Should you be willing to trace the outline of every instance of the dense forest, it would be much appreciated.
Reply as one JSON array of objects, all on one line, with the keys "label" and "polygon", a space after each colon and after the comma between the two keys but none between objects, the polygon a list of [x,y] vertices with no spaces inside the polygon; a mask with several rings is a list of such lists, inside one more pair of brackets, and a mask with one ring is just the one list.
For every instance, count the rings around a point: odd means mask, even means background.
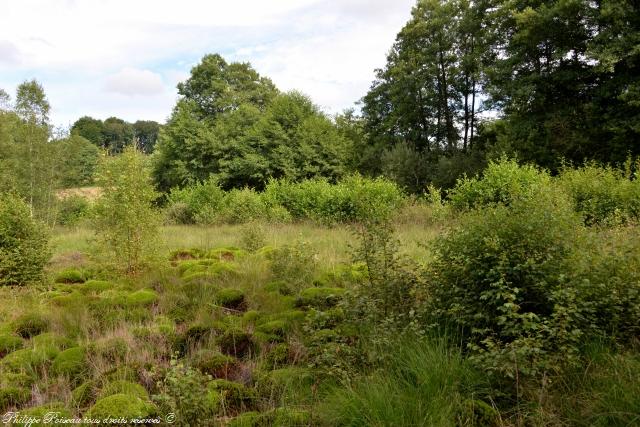
[{"label": "dense forest", "polygon": [[640,4],[631,0],[418,0],[389,50],[367,93],[344,112],[330,115],[299,90],[283,91],[248,62],[233,62],[216,53],[205,54],[177,87],[177,100],[165,123],[81,116],[66,130],[53,126],[45,88],[35,79],[26,79],[12,96],[0,88],[0,407],[15,425],[47,425],[41,418],[99,420],[104,423],[248,426],[630,426],[640,423],[640,151]]}]

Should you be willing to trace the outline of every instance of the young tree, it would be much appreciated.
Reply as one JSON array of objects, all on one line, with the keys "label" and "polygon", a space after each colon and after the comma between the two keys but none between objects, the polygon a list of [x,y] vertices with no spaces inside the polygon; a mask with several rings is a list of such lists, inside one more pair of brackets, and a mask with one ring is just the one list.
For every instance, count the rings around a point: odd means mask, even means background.
[{"label": "young tree", "polygon": [[159,217],[152,204],[158,195],[152,184],[146,157],[132,144],[125,148],[121,155],[114,157],[103,157],[97,180],[98,185],[102,187],[103,194],[96,202],[95,209],[94,226],[99,243],[104,251],[115,264],[117,269],[132,275],[140,271],[153,257],[158,234]]}]

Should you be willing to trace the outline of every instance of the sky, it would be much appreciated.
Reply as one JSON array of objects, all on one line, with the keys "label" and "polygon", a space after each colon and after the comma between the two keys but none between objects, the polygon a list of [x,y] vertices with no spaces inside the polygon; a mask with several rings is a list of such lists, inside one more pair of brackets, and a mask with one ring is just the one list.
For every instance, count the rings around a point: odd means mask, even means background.
[{"label": "sky", "polygon": [[308,95],[329,115],[351,107],[366,93],[374,78],[375,69],[383,67],[396,35],[408,19],[415,0],[173,0],[0,0],[0,87],[13,96],[17,85],[34,77],[42,84],[52,107],[51,122],[59,126],[69,126],[80,117],[86,115],[102,119],[115,115],[128,121],[145,120],[166,121],[178,96],[175,84],[188,78],[190,69],[207,53],[219,53],[228,61],[250,62],[261,75],[271,78],[281,90],[297,89]]}]

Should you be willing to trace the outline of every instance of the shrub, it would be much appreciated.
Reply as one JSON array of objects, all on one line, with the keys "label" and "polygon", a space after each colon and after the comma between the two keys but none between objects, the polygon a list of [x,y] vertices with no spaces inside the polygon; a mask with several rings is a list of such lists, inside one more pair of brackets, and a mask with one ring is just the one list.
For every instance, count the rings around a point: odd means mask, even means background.
[{"label": "shrub", "polygon": [[[526,198],[512,198],[508,206],[498,205],[472,211],[462,217],[459,225],[439,240],[436,246],[436,258],[432,266],[432,294],[435,314],[440,317],[441,324],[452,323],[462,330],[472,351],[483,356],[478,359],[488,369],[515,375],[514,368],[525,374],[533,374],[557,365],[552,363],[554,351],[565,350],[555,359],[559,364],[561,359],[568,359],[580,335],[579,313],[576,304],[576,287],[567,281],[568,260],[578,246],[582,236],[580,222],[564,194],[546,187]],[[513,354],[518,354],[518,364],[514,363]]]},{"label": "shrub", "polygon": [[24,285],[40,281],[43,276],[43,268],[49,257],[48,238],[44,225],[35,220],[31,216],[29,206],[16,196],[0,193],[0,286],[13,285]]},{"label": "shrub", "polygon": [[521,166],[514,160],[509,160],[504,157],[497,162],[491,161],[481,177],[459,179],[455,187],[448,193],[451,204],[456,210],[466,210],[476,207],[497,204],[508,205],[518,199],[529,198],[538,193],[541,188],[549,186],[551,179],[548,173],[530,165]]},{"label": "shrub", "polygon": [[83,219],[89,216],[91,206],[88,200],[84,197],[75,195],[70,196],[58,201],[57,223],[67,226],[75,225]]},{"label": "shrub", "polygon": [[241,190],[235,189],[228,192],[224,199],[220,215],[221,220],[227,223],[236,224],[241,224],[268,217],[267,207],[259,193],[249,188],[245,188]]},{"label": "shrub", "polygon": [[196,370],[180,364],[176,360],[172,360],[171,365],[164,375],[162,380],[157,383],[158,394],[152,396],[152,400],[157,403],[163,414],[176,413],[176,424],[180,426],[191,426],[212,418],[218,409],[219,401],[216,394],[210,393],[206,386],[209,378]]},{"label": "shrub", "polygon": [[170,221],[181,224],[212,224],[217,221],[225,194],[223,190],[218,186],[217,181],[213,178],[202,183],[198,183],[182,189],[172,189],[168,197],[169,201],[169,206],[167,209],[166,216]]},{"label": "shrub", "polygon": [[124,394],[115,394],[110,396],[100,399],[93,405],[87,413],[87,417],[93,419],[122,418],[129,420],[140,418],[148,418],[154,415],[157,411],[153,404],[135,396]]},{"label": "shrub", "polygon": [[132,145],[124,150],[121,155],[103,160],[97,183],[104,189],[104,193],[96,202],[93,224],[99,241],[103,248],[101,252],[116,269],[134,274],[146,265],[154,253],[159,221],[153,205],[157,195],[154,189],[144,156]]},{"label": "shrub", "polygon": [[294,288],[298,288],[306,283],[310,282],[314,272],[316,261],[316,256],[313,252],[308,242],[299,241],[292,245],[285,245],[275,249],[269,254],[270,268],[273,274],[274,278],[285,282],[292,285]]},{"label": "shrub", "polygon": [[572,197],[576,210],[582,214],[587,225],[623,222],[630,220],[637,221],[640,217],[640,180],[631,180],[621,172],[610,167],[600,167],[591,163],[577,169],[564,168],[558,178],[559,185]]},{"label": "shrub", "polygon": [[246,225],[240,230],[240,246],[244,249],[250,252],[255,252],[266,245],[266,233],[264,227],[258,223],[254,222]]},{"label": "shrub", "polygon": [[310,306],[316,308],[328,308],[336,305],[345,291],[343,288],[321,287],[314,287],[302,290],[296,301],[296,305],[302,307]]}]

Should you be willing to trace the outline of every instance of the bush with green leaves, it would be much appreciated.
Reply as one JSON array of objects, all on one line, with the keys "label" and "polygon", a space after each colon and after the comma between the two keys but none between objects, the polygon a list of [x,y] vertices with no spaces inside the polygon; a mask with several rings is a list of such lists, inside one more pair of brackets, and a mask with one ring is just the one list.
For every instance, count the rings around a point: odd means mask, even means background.
[{"label": "bush with green leaves", "polygon": [[130,273],[138,272],[153,257],[158,230],[159,219],[153,204],[158,195],[154,190],[145,156],[133,145],[126,148],[122,154],[116,157],[103,159],[97,181],[104,191],[103,195],[96,201],[93,225],[102,248],[101,255],[117,269]]},{"label": "bush with green leaves", "polygon": [[431,268],[431,283],[432,305],[429,309],[441,324],[453,324],[462,334],[470,349],[486,369],[500,371],[509,375],[524,374],[535,374],[547,369],[559,367],[553,362],[568,361],[577,348],[583,332],[579,286],[566,276],[571,267],[569,260],[578,249],[583,237],[579,216],[573,211],[570,201],[563,193],[547,185],[526,198],[513,198],[508,206],[500,204],[473,210],[461,217],[459,225],[438,240],[436,247],[436,256]]},{"label": "bush with green leaves", "polygon": [[587,225],[600,224],[608,224],[632,221],[638,221],[640,217],[640,180],[632,178],[629,174],[611,167],[600,167],[592,162],[580,168],[571,168],[565,167],[558,178],[558,183],[572,198],[577,211],[582,214]]},{"label": "bush with green leaves", "polygon": [[464,178],[458,180],[456,185],[448,194],[452,206],[458,210],[466,210],[476,207],[497,204],[508,205],[518,199],[533,197],[541,188],[549,185],[551,181],[550,174],[531,165],[520,165],[514,160],[504,157],[497,161],[490,161],[488,167],[484,170],[482,177]]},{"label": "bush with green leaves", "polygon": [[82,220],[89,217],[91,205],[85,197],[73,195],[58,201],[57,223],[62,225],[69,226],[76,225]]},{"label": "bush with green leaves", "polygon": [[23,285],[31,284],[40,281],[43,277],[43,268],[49,258],[48,235],[44,225],[32,218],[29,206],[18,197],[11,194],[0,194],[0,286]]},{"label": "bush with green leaves", "polygon": [[180,224],[211,224],[217,221],[225,196],[225,192],[219,186],[217,182],[213,177],[206,181],[197,183],[183,188],[176,188],[172,189],[168,196],[168,207],[166,213],[170,221]]}]

